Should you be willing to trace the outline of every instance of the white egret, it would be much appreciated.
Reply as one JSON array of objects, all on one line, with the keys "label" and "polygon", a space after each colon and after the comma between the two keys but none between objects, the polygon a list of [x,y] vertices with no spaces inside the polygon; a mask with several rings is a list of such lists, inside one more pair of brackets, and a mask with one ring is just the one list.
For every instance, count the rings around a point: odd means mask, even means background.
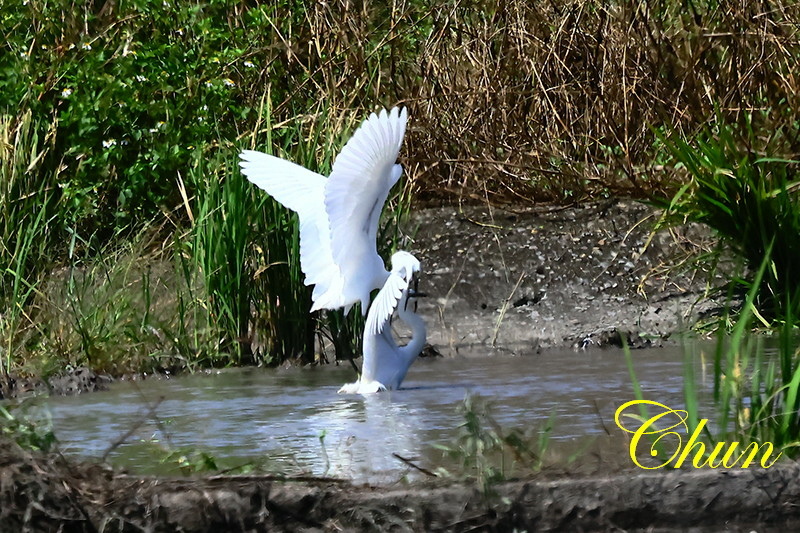
[{"label": "white egret", "polygon": [[[364,336],[364,362],[359,382],[342,387],[341,392],[375,392],[399,387],[409,367],[424,346],[426,334],[424,321],[406,307],[415,294],[409,285],[420,266],[419,261],[406,251],[393,254],[390,274],[377,252],[376,240],[380,215],[391,188],[400,178],[403,169],[396,161],[406,128],[407,110],[395,107],[389,112],[372,113],[355,132],[335,160],[328,178],[288,161],[256,151],[242,151],[240,165],[245,176],[283,205],[298,213],[300,229],[300,257],[306,285],[314,285],[311,310],[345,308],[346,314],[354,303],[361,302],[362,313],[367,314],[371,290],[381,288],[368,318]],[[399,318],[412,327],[413,337],[406,346],[398,347],[387,325],[396,309]]]},{"label": "white egret", "polygon": [[[415,288],[410,286],[410,282],[420,270],[420,262],[408,252],[400,251],[392,256],[392,271],[370,307],[366,322],[363,340],[363,353],[362,372],[358,381],[342,386],[338,393],[350,393],[367,394],[381,391],[398,389],[405,377],[409,368],[424,347],[426,340],[426,323],[408,305],[417,295]],[[400,319],[412,328],[412,337],[405,346],[398,346],[391,333],[390,320],[395,311]]]},{"label": "white egret", "polygon": [[367,312],[371,291],[382,287],[389,275],[377,251],[376,242],[380,214],[391,188],[400,178],[403,169],[396,161],[406,128],[407,110],[395,107],[388,114],[384,109],[377,116],[374,112],[363,122],[335,159],[329,179],[291,162],[256,151],[246,150],[240,155],[242,172],[253,183],[267,192],[276,200],[298,214],[300,229],[300,257],[306,285],[314,285],[311,310],[345,308],[346,314],[353,304],[360,301],[363,315]]}]

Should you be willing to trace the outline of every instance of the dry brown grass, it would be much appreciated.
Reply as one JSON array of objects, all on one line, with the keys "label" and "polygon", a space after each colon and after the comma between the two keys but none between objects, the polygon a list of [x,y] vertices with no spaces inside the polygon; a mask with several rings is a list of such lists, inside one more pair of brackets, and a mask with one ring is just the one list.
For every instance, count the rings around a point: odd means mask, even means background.
[{"label": "dry brown grass", "polygon": [[[668,189],[667,174],[660,172],[663,154],[652,129],[695,131],[718,111],[734,122],[750,114],[753,124],[767,132],[793,127],[798,117],[798,79],[794,71],[800,56],[800,6],[785,0],[755,2],[733,1],[711,2],[565,0],[507,0],[498,4],[472,0],[427,1],[397,0],[382,7],[344,0],[334,0],[308,7],[304,23],[279,33],[281,44],[264,76],[278,66],[293,84],[275,111],[286,120],[298,111],[289,104],[303,96],[326,102],[334,117],[352,115],[354,110],[400,102],[410,106],[413,123],[404,153],[417,197],[431,203],[459,201],[516,203],[540,200],[567,202],[610,194],[650,195]],[[794,139],[786,147],[794,151]]]}]

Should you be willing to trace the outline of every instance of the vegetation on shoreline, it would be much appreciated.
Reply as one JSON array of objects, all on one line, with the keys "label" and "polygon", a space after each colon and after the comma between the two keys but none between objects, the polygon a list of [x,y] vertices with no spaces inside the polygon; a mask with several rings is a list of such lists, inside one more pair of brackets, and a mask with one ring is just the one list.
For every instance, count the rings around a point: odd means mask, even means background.
[{"label": "vegetation on shoreline", "polygon": [[[7,388],[10,374],[48,375],[69,366],[86,365],[108,373],[317,360],[321,346],[333,345],[340,357],[358,353],[360,317],[309,316],[309,300],[298,269],[296,232],[292,216],[243,180],[236,167],[236,152],[253,147],[281,155],[324,173],[358,119],[379,105],[409,105],[413,120],[400,158],[406,170],[404,190],[398,191],[384,230],[386,250],[403,238],[396,230],[411,198],[419,205],[453,202],[531,203],[537,201],[571,202],[611,195],[664,199],[689,181],[682,172],[673,172],[671,134],[692,142],[712,119],[730,125],[735,146],[747,139],[781,138],[752,148],[764,161],[750,160],[754,168],[775,170],[798,152],[799,92],[793,71],[800,53],[800,7],[780,1],[765,10],[759,5],[693,2],[688,11],[680,2],[516,1],[489,5],[469,0],[403,1],[384,6],[336,1],[310,5],[300,2],[256,3],[131,0],[77,5],[68,1],[12,0],[0,14],[3,53],[0,57],[0,382]],[[797,213],[791,166],[787,164],[783,193],[773,196]],[[782,287],[780,273],[766,276],[764,301]],[[736,203],[736,191],[721,191]]]},{"label": "vegetation on shoreline", "polygon": [[[774,154],[789,153],[781,148],[789,137],[796,137],[800,132],[794,124],[791,129],[772,132],[769,136],[757,137],[749,127],[740,128],[719,120],[689,142],[675,135],[665,141],[679,167],[687,173],[689,179],[671,199],[658,202],[664,208],[661,225],[695,223],[707,224],[720,238],[720,245],[711,257],[715,259],[723,249],[731,251],[740,261],[744,275],[733,280],[730,289],[742,294],[753,288],[757,316],[769,328],[769,320],[793,322],[789,317],[800,317],[800,279],[796,274],[800,264],[800,204],[798,170],[800,161],[774,157]],[[754,275],[761,268],[765,271],[754,286]]]},{"label": "vegetation on shoreline", "polygon": [[[756,273],[739,313],[728,308],[724,319],[734,324],[730,329],[719,327],[712,355],[708,358],[685,345],[683,368],[684,406],[671,413],[673,417],[658,421],[646,435],[651,443],[650,450],[637,450],[647,461],[656,458],[654,468],[666,465],[674,468],[677,456],[688,457],[684,467],[733,468],[754,449],[772,461],[760,465],[768,467],[780,458],[795,459],[800,455],[800,354],[794,317],[786,313],[780,325],[768,337],[755,329],[762,320],[755,304],[770,261],[768,253]],[[635,366],[628,346],[623,346],[636,400],[645,403],[652,400],[659,403],[659,398],[645,398],[636,378]],[[659,418],[665,411],[650,415],[646,406],[640,405],[640,416],[625,414],[641,423]],[[697,432],[699,445],[689,448],[688,441]],[[710,386],[701,376],[711,378]]]},{"label": "vegetation on shoreline", "polygon": [[[715,262],[724,249],[739,259],[740,275],[733,277],[727,286],[728,304],[721,318],[713,361],[713,428],[704,427],[704,435],[712,445],[705,451],[708,457],[716,444],[738,442],[745,446],[769,443],[787,457],[796,458],[800,452],[800,353],[797,340],[797,328],[800,315],[800,238],[800,204],[798,170],[800,163],[792,146],[799,133],[797,123],[787,124],[773,131],[756,133],[749,115],[743,125],[728,123],[720,115],[690,141],[674,133],[663,141],[673,155],[678,172],[685,172],[688,178],[671,199],[659,202],[664,209],[660,225],[699,223],[709,226],[720,238],[718,247],[708,256],[698,260]],[[691,434],[698,426],[700,394],[695,374],[696,354],[687,354],[684,366],[684,382],[688,429]],[[750,332],[763,329],[777,339],[772,350],[766,350],[764,337]],[[791,154],[791,159],[776,154]]]}]

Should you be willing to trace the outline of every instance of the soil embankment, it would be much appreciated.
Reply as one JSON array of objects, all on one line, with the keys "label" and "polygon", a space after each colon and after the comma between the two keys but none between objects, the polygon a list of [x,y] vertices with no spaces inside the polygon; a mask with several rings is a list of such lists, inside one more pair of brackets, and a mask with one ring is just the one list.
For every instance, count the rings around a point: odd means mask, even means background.
[{"label": "soil embankment", "polygon": [[420,301],[420,311],[430,323],[429,342],[446,355],[455,353],[463,345],[486,345],[527,352],[533,349],[570,345],[579,348],[591,345],[620,344],[623,336],[633,347],[645,347],[685,330],[699,318],[721,308],[721,302],[706,298],[707,286],[721,285],[725,280],[696,273],[691,269],[668,269],[713,243],[708,232],[697,226],[651,233],[659,213],[648,205],[626,201],[608,201],[569,208],[547,208],[513,212],[490,208],[432,209],[416,213],[410,224],[413,242],[409,249],[423,261],[422,290],[434,297]]},{"label": "soil embankment", "polygon": [[99,466],[70,463],[58,456],[30,455],[7,441],[0,443],[0,521],[3,531],[151,531],[155,532],[266,531],[525,531],[553,530],[576,531],[687,531],[750,530],[757,525],[759,531],[794,530],[800,522],[800,468],[795,462],[766,469],[657,472],[609,476],[514,481],[494,485],[489,497],[470,485],[452,484],[379,489],[319,480],[290,481],[264,477],[213,477],[194,479],[162,479],[117,475]]}]

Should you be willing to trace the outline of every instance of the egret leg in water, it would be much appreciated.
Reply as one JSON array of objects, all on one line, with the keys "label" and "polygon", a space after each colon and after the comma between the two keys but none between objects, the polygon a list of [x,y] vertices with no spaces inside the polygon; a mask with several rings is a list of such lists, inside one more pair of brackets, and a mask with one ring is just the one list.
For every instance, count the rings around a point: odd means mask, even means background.
[{"label": "egret leg in water", "polygon": [[[420,317],[407,311],[409,282],[421,266],[414,256],[406,252],[398,252],[392,256],[392,269],[389,273],[377,251],[377,234],[380,215],[391,189],[400,178],[403,169],[396,162],[406,129],[407,111],[396,107],[387,112],[372,113],[359,127],[336,158],[328,178],[286,160],[252,150],[242,151],[240,167],[247,179],[264,190],[280,203],[298,214],[300,234],[300,259],[306,285],[314,285],[311,310],[344,308],[346,314],[355,302],[361,302],[362,313],[367,314],[372,290],[380,289],[368,316],[364,339],[364,368],[356,392],[373,388],[377,390],[397,388],[425,342],[425,325]],[[386,325],[395,311],[414,329],[414,336],[408,346],[398,347]]]}]

